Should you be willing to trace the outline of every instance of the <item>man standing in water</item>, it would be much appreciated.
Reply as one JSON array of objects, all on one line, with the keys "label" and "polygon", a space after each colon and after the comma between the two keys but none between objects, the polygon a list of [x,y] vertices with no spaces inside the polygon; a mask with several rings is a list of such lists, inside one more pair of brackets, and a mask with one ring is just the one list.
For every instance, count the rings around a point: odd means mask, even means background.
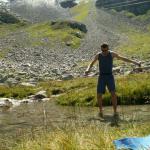
[{"label": "man standing in water", "polygon": [[115,84],[114,77],[112,72],[113,64],[113,58],[116,58],[122,60],[126,62],[129,62],[137,65],[140,66],[140,63],[129,59],[125,57],[121,56],[118,54],[114,52],[109,50],[109,45],[105,43],[101,45],[101,52],[96,55],[93,60],[89,65],[85,72],[85,75],[89,75],[87,74],[91,71],[90,70],[97,60],[99,61],[99,70],[100,72],[98,80],[97,89],[97,99],[99,107],[100,113],[99,111],[99,116],[102,117],[103,117],[102,104],[102,96],[105,92],[106,88],[106,85],[111,95],[112,99],[112,103],[114,112],[114,116],[117,116],[117,97],[115,91]]}]

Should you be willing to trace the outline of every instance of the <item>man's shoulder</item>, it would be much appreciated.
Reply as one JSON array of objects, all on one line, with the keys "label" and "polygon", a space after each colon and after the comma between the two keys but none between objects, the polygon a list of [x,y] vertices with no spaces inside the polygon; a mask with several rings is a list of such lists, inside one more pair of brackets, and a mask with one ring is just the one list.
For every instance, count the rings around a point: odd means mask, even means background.
[{"label": "man's shoulder", "polygon": [[95,55],[98,56],[102,53],[100,52],[99,52]]},{"label": "man's shoulder", "polygon": [[112,54],[116,53],[112,50],[110,50],[108,51]]},{"label": "man's shoulder", "polygon": [[115,51],[111,50],[110,51],[111,55],[114,57],[116,57],[118,55]]}]

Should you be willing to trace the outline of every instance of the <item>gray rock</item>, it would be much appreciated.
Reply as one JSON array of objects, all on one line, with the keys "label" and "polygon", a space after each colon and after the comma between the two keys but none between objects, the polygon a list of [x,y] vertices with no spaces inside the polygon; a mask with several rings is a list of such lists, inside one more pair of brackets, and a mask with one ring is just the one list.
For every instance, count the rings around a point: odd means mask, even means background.
[{"label": "gray rock", "polygon": [[0,98],[0,107],[7,108],[9,108],[13,106],[13,104],[10,100],[9,98]]},{"label": "gray rock", "polygon": [[22,82],[20,85],[32,87],[35,87],[35,84],[30,83],[26,82]]},{"label": "gray rock", "polygon": [[114,68],[113,69],[114,74],[115,73],[119,73],[121,69],[121,66],[119,66]]},{"label": "gray rock", "polygon": [[40,91],[34,95],[33,98],[35,100],[46,98],[47,98],[47,96],[46,91]]},{"label": "gray rock", "polygon": [[61,7],[66,8],[71,8],[77,5],[78,4],[74,1],[76,0],[64,0],[60,2]]},{"label": "gray rock", "polygon": [[70,80],[74,78],[72,74],[66,74],[62,75],[62,80]]},{"label": "gray rock", "polygon": [[24,72],[18,72],[18,75],[26,75],[28,73]]}]

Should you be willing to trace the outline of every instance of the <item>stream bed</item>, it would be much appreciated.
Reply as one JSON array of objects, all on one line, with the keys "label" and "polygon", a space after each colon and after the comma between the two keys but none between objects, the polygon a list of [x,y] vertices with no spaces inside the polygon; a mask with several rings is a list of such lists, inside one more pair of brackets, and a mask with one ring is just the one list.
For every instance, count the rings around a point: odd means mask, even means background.
[{"label": "stream bed", "polygon": [[[4,134],[8,136],[14,136],[20,130],[27,130],[29,129],[45,127],[50,129],[51,130],[56,127],[60,127],[70,122],[87,123],[91,123],[91,122],[99,125],[104,124],[111,124],[113,120],[113,112],[112,107],[104,107],[104,118],[102,119],[101,120],[98,116],[98,107],[80,107],[64,106],[60,106],[56,104],[54,100],[49,101],[27,104],[23,104],[6,111],[1,111],[0,114],[0,137],[3,137]],[[138,105],[134,106],[118,106],[119,116],[119,123],[121,124],[133,121],[136,122],[145,122],[150,121],[150,105]]]}]

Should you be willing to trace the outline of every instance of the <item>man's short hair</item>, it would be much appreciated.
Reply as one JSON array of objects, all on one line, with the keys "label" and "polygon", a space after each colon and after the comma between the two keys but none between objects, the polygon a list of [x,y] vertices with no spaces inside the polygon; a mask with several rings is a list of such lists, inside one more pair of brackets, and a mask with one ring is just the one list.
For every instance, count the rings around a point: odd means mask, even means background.
[{"label": "man's short hair", "polygon": [[101,46],[101,48],[109,48],[109,45],[107,43],[103,43]]}]

